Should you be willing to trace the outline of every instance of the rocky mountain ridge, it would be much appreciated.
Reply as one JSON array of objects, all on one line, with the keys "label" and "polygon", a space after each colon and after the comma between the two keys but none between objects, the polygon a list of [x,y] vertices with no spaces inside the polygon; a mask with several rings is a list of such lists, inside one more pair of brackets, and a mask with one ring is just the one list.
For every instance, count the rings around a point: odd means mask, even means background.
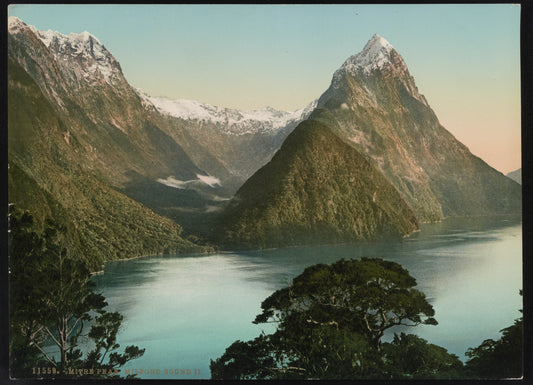
[{"label": "rocky mountain ridge", "polygon": [[[114,57],[96,37],[86,31],[79,34],[71,33],[68,36],[52,30],[44,31],[37,30],[34,26],[26,25],[19,19],[15,17],[10,17],[8,27],[11,35],[28,28],[35,33],[35,34],[51,52],[55,58],[57,63],[62,66],[62,73],[72,80],[91,82],[97,82],[102,79],[109,84],[123,77],[122,71],[119,63]],[[73,67],[72,63],[80,65]]]},{"label": "rocky mountain ridge", "polygon": [[[318,107],[328,111],[329,123],[338,128],[336,132],[362,153],[369,157],[401,193],[423,222],[438,221],[447,216],[460,215],[477,215],[490,213],[519,212],[521,193],[517,187],[507,182],[501,174],[476,157],[448,131],[440,124],[437,117],[424,96],[420,94],[414,80],[400,54],[382,37],[376,35],[366,44],[362,52],[351,57],[335,72],[330,86],[319,99]],[[507,192],[501,197],[499,189]]]},{"label": "rocky mountain ridge", "polygon": [[[330,87],[319,99],[303,109],[292,113],[267,109],[245,112],[212,106],[193,101],[172,101],[148,96],[130,85],[125,78],[118,62],[99,40],[87,32],[67,35],[49,31],[39,31],[15,18],[9,18],[8,53],[10,200],[38,211],[42,220],[46,215],[61,218],[67,223],[79,249],[87,247],[107,260],[129,255],[194,249],[194,245],[182,237],[190,235],[196,241],[218,231],[216,218],[245,181],[269,163],[296,126],[307,120],[322,128],[315,132],[318,138],[325,135],[336,143],[340,140],[352,149],[340,145],[334,148],[350,158],[364,157],[351,166],[369,163],[373,171],[360,174],[375,180],[381,172],[387,180],[378,183],[390,194],[384,201],[397,202],[395,190],[408,207],[396,212],[390,205],[381,211],[369,210],[369,228],[346,232],[345,221],[336,219],[324,227],[341,239],[373,239],[390,230],[384,223],[399,223],[412,216],[408,208],[413,210],[416,221],[437,221],[448,215],[474,215],[520,211],[520,187],[475,157],[442,126],[418,89],[402,58],[386,40],[376,34],[360,53],[349,58],[334,74]],[[312,199],[326,212],[311,211],[300,218],[321,218],[330,208],[318,204],[319,194]],[[400,225],[394,232],[398,235],[412,232],[412,227]],[[312,183],[314,174],[300,166],[296,167]],[[293,150],[303,155],[310,149],[293,146]],[[325,158],[330,156],[315,146],[310,146]],[[154,243],[152,239],[161,239],[162,251]],[[367,199],[361,207],[374,207]],[[351,205],[339,198],[340,206]],[[272,184],[279,185],[274,172]],[[357,191],[351,191],[348,197],[357,195]],[[40,201],[29,197],[43,197]]]},{"label": "rocky mountain ridge", "polygon": [[143,100],[145,106],[152,106],[162,114],[185,120],[197,121],[199,125],[207,123],[213,123],[219,125],[222,132],[239,136],[249,134],[274,134],[278,131],[290,125],[296,124],[307,118],[312,111],[316,106],[316,101],[311,102],[308,106],[293,112],[281,111],[268,107],[261,109],[245,111],[215,106],[208,104],[192,100],[181,99],[175,100],[150,96],[138,89],[137,91]]}]

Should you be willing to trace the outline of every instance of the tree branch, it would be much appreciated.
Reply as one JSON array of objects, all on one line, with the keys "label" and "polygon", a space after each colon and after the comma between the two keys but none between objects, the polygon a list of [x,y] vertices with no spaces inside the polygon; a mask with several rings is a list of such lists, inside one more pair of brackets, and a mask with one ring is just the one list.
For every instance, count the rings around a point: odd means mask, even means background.
[{"label": "tree branch", "polygon": [[30,345],[33,345],[44,355],[47,360],[48,361],[55,367],[57,367],[57,365],[46,353],[38,344],[33,343]]},{"label": "tree branch", "polygon": [[82,317],[78,318],[74,324],[70,329],[70,331],[67,331],[66,338],[68,338],[72,332],[76,329],[76,325],[78,324],[81,319],[81,318]]},{"label": "tree branch", "polygon": [[371,328],[369,324],[369,322],[367,318],[367,314],[365,314],[363,318],[367,327],[367,329],[371,332],[379,331],[380,330],[379,328],[375,329]]},{"label": "tree branch", "polygon": [[296,370],[305,372],[308,371],[304,368],[296,367],[287,366],[289,367],[282,368],[274,367],[268,368],[271,370],[275,372],[286,372],[289,370]]},{"label": "tree branch", "polygon": [[109,348],[109,346],[106,346],[104,354],[103,354],[99,363],[99,365],[103,365],[102,364],[105,357],[109,351],[110,346]]},{"label": "tree branch", "polygon": [[30,335],[30,341],[32,341],[33,342],[38,334],[43,330],[43,326],[41,326],[37,328],[37,330],[31,332]]},{"label": "tree branch", "polygon": [[308,323],[312,323],[322,325],[335,325],[337,329],[337,331],[339,327],[337,322],[333,320],[329,322],[326,322],[322,323],[314,320],[310,317],[307,321]]},{"label": "tree branch", "polygon": [[381,309],[380,314],[381,312],[381,317],[384,325],[387,325],[388,320],[386,315],[385,310]]},{"label": "tree branch", "polygon": [[61,343],[55,338],[51,332],[48,327],[45,326],[44,329],[47,333],[52,339],[58,347],[61,347]]}]

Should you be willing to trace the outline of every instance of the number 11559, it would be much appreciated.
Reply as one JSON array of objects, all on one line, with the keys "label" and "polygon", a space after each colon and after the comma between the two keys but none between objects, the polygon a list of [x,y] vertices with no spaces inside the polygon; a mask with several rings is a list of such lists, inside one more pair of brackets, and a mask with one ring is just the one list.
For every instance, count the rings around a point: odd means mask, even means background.
[{"label": "number 11559", "polygon": [[35,374],[39,375],[40,374],[57,374],[58,372],[58,370],[54,367],[33,367],[32,369],[32,373]]}]

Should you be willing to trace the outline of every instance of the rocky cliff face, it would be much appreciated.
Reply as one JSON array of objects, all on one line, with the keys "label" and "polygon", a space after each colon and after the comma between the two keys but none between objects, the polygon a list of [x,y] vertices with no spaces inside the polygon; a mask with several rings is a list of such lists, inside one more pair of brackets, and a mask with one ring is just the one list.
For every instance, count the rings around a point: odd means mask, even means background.
[{"label": "rocky cliff face", "polygon": [[445,216],[521,212],[521,192],[519,186],[506,180],[501,174],[473,155],[442,126],[423,95],[419,93],[415,83],[399,53],[382,37],[375,35],[360,53],[351,57],[335,72],[330,87],[319,99],[318,106],[327,110],[329,118],[338,129],[339,135],[370,159],[389,179],[415,211],[421,221],[437,221]]}]

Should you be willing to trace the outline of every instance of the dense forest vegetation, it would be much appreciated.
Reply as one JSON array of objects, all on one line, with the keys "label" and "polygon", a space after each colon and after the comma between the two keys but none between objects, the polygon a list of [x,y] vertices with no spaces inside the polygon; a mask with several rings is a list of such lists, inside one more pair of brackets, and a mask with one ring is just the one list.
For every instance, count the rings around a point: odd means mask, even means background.
[{"label": "dense forest vegetation", "polygon": [[23,212],[11,206],[9,239],[10,255],[9,263],[10,277],[9,315],[10,319],[10,373],[12,378],[70,378],[74,377],[107,378],[120,377],[120,367],[129,361],[143,355],[145,350],[133,345],[127,346],[121,354],[117,340],[117,334],[123,319],[122,314],[107,311],[105,298],[94,291],[94,285],[90,280],[90,267],[83,258],[71,256],[64,247],[65,228],[47,219],[43,232],[34,232],[34,217],[27,211]]},{"label": "dense forest vegetation", "polygon": [[414,213],[392,184],[359,152],[344,142],[327,126],[317,121],[308,120],[299,124],[287,138],[280,149],[269,163],[255,173],[239,190],[219,219],[216,242],[230,248],[246,248],[251,249],[290,246],[290,245],[366,241],[394,237],[398,238],[411,233],[420,227]]},{"label": "dense forest vegetation", "polygon": [[[184,253],[213,251],[210,247],[196,245],[184,237],[182,226],[169,218],[157,214],[141,203],[127,196],[108,181],[119,179],[113,172],[132,163],[139,157],[136,151],[128,147],[131,159],[126,157],[121,158],[116,152],[119,146],[109,147],[113,142],[113,137],[98,137],[99,156],[110,156],[106,169],[92,163],[98,158],[81,143],[82,137],[74,134],[75,125],[55,110],[38,85],[15,61],[8,60],[8,155],[9,159],[8,176],[8,190],[9,202],[24,210],[30,210],[34,218],[35,230],[40,231],[44,230],[46,217],[65,227],[67,251],[77,254],[87,262],[93,271],[100,270],[103,263],[112,260],[166,253]],[[123,140],[115,131],[98,128],[85,116],[82,126],[86,130],[118,136],[117,141]],[[73,109],[71,114],[81,119],[86,114],[78,109]]]}]

